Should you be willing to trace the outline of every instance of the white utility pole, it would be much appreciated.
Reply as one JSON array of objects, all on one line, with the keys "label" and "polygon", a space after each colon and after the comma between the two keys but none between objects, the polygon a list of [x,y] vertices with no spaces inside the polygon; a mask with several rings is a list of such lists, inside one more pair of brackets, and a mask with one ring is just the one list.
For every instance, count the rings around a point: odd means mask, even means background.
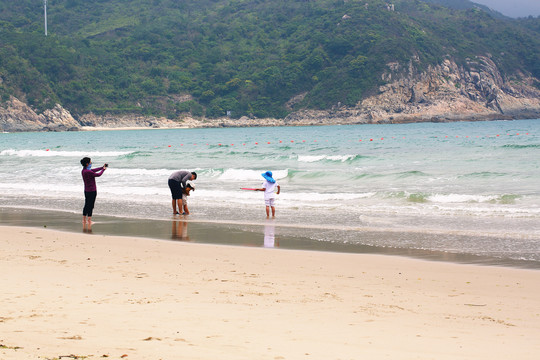
[{"label": "white utility pole", "polygon": [[45,31],[45,35],[46,37],[48,33],[47,30],[47,0],[44,0],[44,25]]}]

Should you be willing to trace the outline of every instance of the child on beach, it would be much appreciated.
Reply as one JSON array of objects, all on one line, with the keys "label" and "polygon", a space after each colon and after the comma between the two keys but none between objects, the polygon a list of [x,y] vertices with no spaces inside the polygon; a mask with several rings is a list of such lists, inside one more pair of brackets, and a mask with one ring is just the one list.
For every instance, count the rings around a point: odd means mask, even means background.
[{"label": "child on beach", "polygon": [[195,189],[191,184],[187,184],[185,189],[184,190],[182,195],[183,209],[183,215],[188,215],[190,214],[187,203],[187,196],[190,196],[190,191],[195,191]]},{"label": "child on beach", "polygon": [[[265,180],[262,184],[262,188],[255,189],[258,191],[264,191],[264,196],[266,211],[267,219],[270,215],[270,208],[272,213],[272,217],[275,217],[275,202],[276,194],[280,194],[280,186],[273,177],[272,171],[267,171],[261,174]],[[277,192],[274,191],[277,187]]]}]

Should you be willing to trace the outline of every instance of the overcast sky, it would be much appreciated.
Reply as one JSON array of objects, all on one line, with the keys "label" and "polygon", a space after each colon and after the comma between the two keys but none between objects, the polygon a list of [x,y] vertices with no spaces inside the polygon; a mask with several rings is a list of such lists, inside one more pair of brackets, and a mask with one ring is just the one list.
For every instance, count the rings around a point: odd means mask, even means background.
[{"label": "overcast sky", "polygon": [[485,5],[507,16],[514,17],[526,17],[530,15],[535,16],[535,17],[540,15],[540,0],[470,0],[476,3]]}]

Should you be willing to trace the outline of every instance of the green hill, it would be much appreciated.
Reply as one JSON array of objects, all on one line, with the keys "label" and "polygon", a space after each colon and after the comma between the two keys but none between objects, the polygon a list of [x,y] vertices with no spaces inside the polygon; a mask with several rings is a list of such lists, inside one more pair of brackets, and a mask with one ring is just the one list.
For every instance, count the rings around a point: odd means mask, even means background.
[{"label": "green hill", "polygon": [[[463,65],[466,58],[489,53],[504,75],[526,73],[540,79],[540,18],[514,20],[498,18],[480,8],[452,9],[439,4],[410,0],[395,0],[393,12],[380,0],[115,0],[55,0],[48,3],[48,37],[43,32],[43,2],[33,0],[0,3],[0,101],[5,101],[12,95],[26,102],[39,111],[61,104],[73,114],[97,113],[161,115],[176,119],[184,114],[210,117],[251,115],[258,117],[283,117],[292,111],[304,108],[327,109],[338,103],[352,106],[382,85],[381,74],[387,63],[397,61],[403,62],[415,56],[423,67],[440,63],[446,55]],[[287,103],[294,96],[299,100]]]}]

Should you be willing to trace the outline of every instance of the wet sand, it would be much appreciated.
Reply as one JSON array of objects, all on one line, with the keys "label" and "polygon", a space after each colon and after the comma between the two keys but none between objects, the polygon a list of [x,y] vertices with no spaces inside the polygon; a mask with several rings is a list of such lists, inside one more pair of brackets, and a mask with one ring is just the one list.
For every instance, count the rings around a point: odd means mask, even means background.
[{"label": "wet sand", "polygon": [[[540,270],[475,265],[414,259],[401,256],[323,251],[285,249],[282,245],[290,240],[263,232],[177,221],[156,225],[170,241],[140,237],[126,232],[121,237],[105,233],[106,223],[118,230],[118,221],[104,219],[83,233],[81,224],[68,219],[64,222],[50,218],[9,220],[10,226],[0,226],[0,304],[0,359],[77,358],[146,359],[383,359],[536,359],[540,351]],[[214,237],[248,246],[229,246],[201,243],[205,237]],[[136,220],[125,229],[137,230]],[[1,223],[8,223],[4,211]]]},{"label": "wet sand", "polygon": [[[98,215],[94,218],[98,221],[90,229],[82,228],[81,215],[68,212],[4,207],[0,207],[0,225],[11,225],[33,227],[97,235],[111,235],[141,237],[177,241],[187,241],[195,243],[256,247],[273,247],[283,249],[300,250],[405,256],[419,259],[469,264],[507,266],[523,268],[540,269],[540,262],[496,258],[484,256],[405,248],[391,248],[339,242],[317,241],[302,235],[305,229],[299,228],[283,227],[278,220],[263,220],[253,224],[209,222],[200,222],[190,217],[178,216],[165,220],[146,220]],[[368,237],[395,236],[402,237],[403,234],[380,232],[366,234],[364,231],[361,236]],[[474,241],[472,235],[470,241]]]}]

